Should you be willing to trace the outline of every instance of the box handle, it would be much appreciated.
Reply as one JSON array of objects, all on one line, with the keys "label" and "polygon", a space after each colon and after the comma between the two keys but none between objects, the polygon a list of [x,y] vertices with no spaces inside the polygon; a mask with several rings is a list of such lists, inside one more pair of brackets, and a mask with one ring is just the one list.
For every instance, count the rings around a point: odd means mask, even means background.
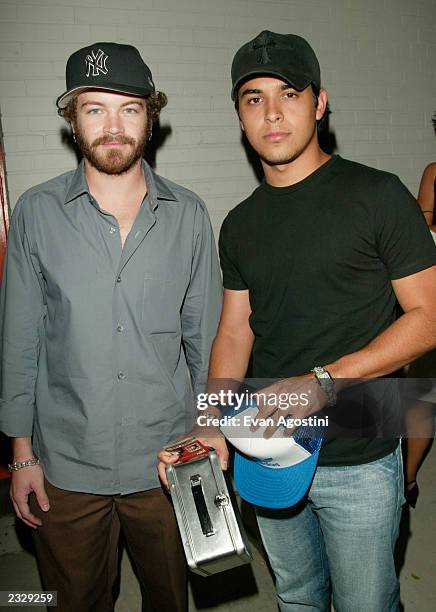
[{"label": "box handle", "polygon": [[209,513],[206,504],[200,474],[190,476],[191,489],[195,505],[203,534],[208,537],[215,533]]}]

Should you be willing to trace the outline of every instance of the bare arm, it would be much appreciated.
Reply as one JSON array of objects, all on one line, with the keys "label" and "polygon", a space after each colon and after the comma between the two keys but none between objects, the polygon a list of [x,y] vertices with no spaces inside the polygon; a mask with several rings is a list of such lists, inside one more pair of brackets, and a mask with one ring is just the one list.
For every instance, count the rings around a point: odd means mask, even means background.
[{"label": "bare arm", "polygon": [[402,316],[361,350],[343,357],[326,366],[334,378],[361,378],[382,376],[390,373],[409,363],[436,346],[436,266],[427,269],[406,277],[392,281],[393,289],[404,312]]},{"label": "bare arm", "polygon": [[436,231],[436,225],[433,224],[434,219],[435,199],[436,164],[435,162],[427,166],[424,171],[422,176],[417,199],[419,203],[429,227],[434,231]]},{"label": "bare arm", "polygon": [[238,291],[225,289],[222,312],[217,334],[212,347],[209,369],[209,381],[226,378],[240,380],[245,376],[254,340],[254,336],[249,324],[249,317],[251,313],[248,290]]}]

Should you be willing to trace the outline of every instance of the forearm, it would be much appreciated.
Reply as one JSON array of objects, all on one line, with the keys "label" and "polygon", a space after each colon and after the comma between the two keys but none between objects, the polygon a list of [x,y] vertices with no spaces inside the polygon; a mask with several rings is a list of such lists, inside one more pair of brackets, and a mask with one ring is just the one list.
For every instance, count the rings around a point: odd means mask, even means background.
[{"label": "forearm", "polygon": [[[246,373],[250,357],[252,345],[252,338],[243,338],[237,337],[224,333],[218,333],[213,344],[211,354],[207,390],[208,393],[218,393],[221,391],[237,391]],[[219,413],[218,409],[213,412]]]},{"label": "forearm", "polygon": [[12,454],[13,458],[13,462],[18,461],[23,461],[31,458],[34,456],[31,439],[30,437],[17,437],[11,438]]},{"label": "forearm", "polygon": [[223,333],[218,333],[213,343],[212,347],[209,370],[209,380],[224,378],[229,379],[242,380],[247,370],[252,346],[252,339],[240,338]]},{"label": "forearm", "polygon": [[334,379],[350,379],[371,378],[386,375],[395,371],[432,349],[436,344],[436,324],[435,317],[426,315],[421,309],[416,308],[403,315],[389,327],[361,350],[342,357],[336,361],[326,366]]}]

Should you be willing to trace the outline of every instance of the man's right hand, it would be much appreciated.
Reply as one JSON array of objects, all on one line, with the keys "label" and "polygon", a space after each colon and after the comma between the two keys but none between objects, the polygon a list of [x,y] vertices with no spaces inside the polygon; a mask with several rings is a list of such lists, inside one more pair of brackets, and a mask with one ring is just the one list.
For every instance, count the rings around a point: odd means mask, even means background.
[{"label": "man's right hand", "polygon": [[42,469],[39,465],[37,466],[26,467],[16,471],[12,472],[12,477],[10,491],[10,495],[16,515],[27,525],[34,529],[42,525],[42,521],[31,513],[28,501],[30,493],[34,492],[38,503],[41,509],[46,513],[50,508],[49,501],[44,486],[44,477]]},{"label": "man's right hand", "polygon": [[[229,455],[225,439],[219,428],[211,427],[199,427],[197,426],[187,435],[194,436],[203,444],[208,447],[213,448],[216,452],[220,461],[221,468],[226,471],[228,464],[228,457]],[[160,479],[166,488],[168,488],[168,481],[166,475],[166,467],[177,462],[179,457],[178,454],[168,452],[164,448],[158,453],[157,457],[159,461],[157,467]]]}]

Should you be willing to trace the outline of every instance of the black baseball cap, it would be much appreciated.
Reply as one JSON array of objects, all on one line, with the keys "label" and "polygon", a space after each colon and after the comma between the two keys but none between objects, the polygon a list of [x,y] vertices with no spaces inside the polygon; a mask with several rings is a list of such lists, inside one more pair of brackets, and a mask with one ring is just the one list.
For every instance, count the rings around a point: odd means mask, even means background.
[{"label": "black baseball cap", "polygon": [[136,48],[130,45],[107,42],[99,42],[78,50],[69,57],[66,68],[66,85],[67,89],[56,101],[58,108],[65,108],[72,96],[88,89],[99,89],[130,94],[140,97],[145,97],[156,91],[151,72]]},{"label": "black baseball cap", "polygon": [[300,91],[312,83],[318,91],[321,85],[320,68],[317,58],[312,48],[304,38],[293,34],[279,34],[265,30],[260,33],[257,37],[242,46],[237,52],[233,60],[231,69],[232,85],[232,99],[235,100],[240,85],[251,77],[262,74],[275,76],[281,78]]}]

